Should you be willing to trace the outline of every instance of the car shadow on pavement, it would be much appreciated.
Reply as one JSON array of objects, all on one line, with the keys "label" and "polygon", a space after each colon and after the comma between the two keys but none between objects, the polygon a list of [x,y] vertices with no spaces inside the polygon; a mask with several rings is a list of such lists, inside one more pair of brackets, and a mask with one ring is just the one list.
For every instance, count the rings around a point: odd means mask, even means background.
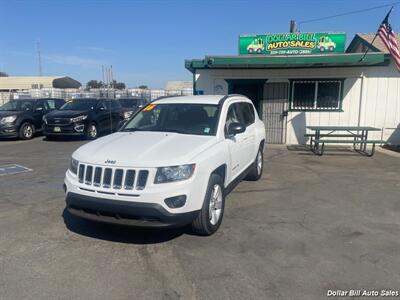
[{"label": "car shadow on pavement", "polygon": [[44,136],[42,140],[45,142],[71,142],[80,141],[84,141],[85,139],[84,137],[76,136],[58,136],[49,138],[49,137]]},{"label": "car shadow on pavement", "polygon": [[166,242],[176,238],[187,232],[188,228],[141,228],[119,225],[107,224],[83,219],[74,216],[64,209],[62,216],[67,229],[77,234],[93,238],[98,239],[121,243],[138,244],[156,244]]}]

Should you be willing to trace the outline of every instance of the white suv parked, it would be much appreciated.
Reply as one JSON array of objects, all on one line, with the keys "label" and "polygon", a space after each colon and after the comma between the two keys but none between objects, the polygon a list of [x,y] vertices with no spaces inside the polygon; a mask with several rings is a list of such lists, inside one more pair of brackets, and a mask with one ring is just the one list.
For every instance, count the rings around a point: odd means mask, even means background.
[{"label": "white suv parked", "polygon": [[70,166],[65,177],[66,205],[69,212],[75,215],[89,219],[112,223],[142,226],[182,226],[191,223],[193,229],[197,234],[210,235],[216,231],[220,225],[223,217],[225,196],[243,179],[257,180],[261,177],[263,169],[263,153],[265,138],[265,128],[250,100],[242,95],[222,96],[191,96],[163,98],[150,103],[133,116],[117,133],[100,138],[81,147],[73,153]]}]

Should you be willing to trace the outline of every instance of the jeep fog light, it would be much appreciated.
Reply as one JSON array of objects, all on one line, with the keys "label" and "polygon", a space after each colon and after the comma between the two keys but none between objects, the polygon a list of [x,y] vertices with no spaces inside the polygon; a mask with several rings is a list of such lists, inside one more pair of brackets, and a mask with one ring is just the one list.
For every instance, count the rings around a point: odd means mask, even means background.
[{"label": "jeep fog light", "polygon": [[167,197],[164,201],[169,208],[179,208],[183,206],[186,202],[186,195],[179,195],[181,196],[177,196],[168,198]]}]

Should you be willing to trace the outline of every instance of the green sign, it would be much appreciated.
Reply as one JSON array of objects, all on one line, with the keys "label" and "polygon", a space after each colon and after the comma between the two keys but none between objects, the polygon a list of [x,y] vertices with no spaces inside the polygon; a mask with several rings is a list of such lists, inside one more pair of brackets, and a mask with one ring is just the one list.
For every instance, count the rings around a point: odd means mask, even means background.
[{"label": "green sign", "polygon": [[255,54],[274,55],[295,55],[314,54],[338,52],[344,52],[346,37],[345,33],[282,33],[280,34],[248,35],[239,36],[239,55],[251,55]]}]

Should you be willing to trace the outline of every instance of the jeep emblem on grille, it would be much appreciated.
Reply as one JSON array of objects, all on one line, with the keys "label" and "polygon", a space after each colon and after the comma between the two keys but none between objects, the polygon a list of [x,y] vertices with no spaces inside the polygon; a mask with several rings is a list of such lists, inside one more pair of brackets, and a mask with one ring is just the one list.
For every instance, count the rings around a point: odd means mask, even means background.
[{"label": "jeep emblem on grille", "polygon": [[116,160],[110,160],[108,159],[104,162],[107,164],[115,164],[116,162]]}]

